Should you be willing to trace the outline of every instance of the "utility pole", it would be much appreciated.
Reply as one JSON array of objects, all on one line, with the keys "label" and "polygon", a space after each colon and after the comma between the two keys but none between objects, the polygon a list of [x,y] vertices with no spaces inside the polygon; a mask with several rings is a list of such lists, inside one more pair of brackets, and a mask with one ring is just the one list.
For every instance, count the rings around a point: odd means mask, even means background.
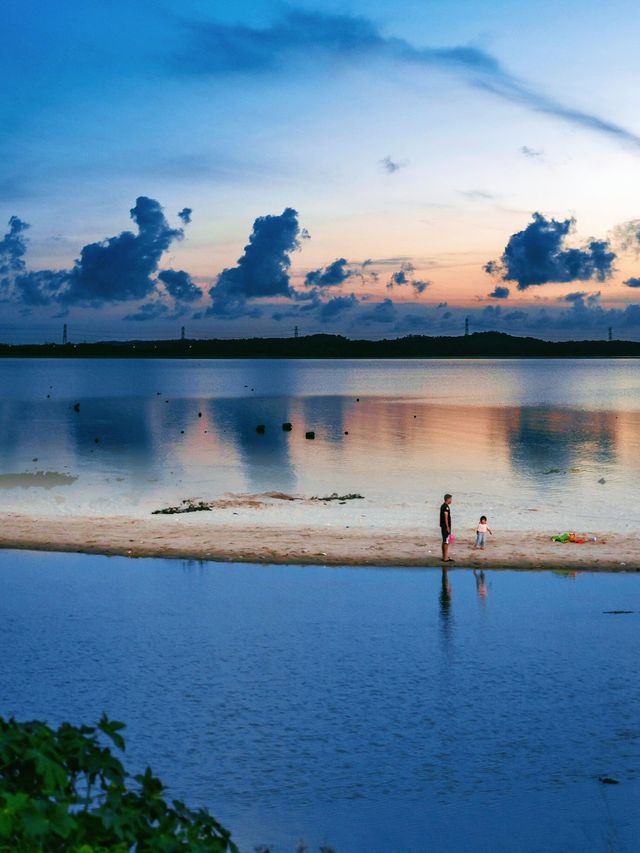
[{"label": "utility pole", "polygon": [[184,341],[185,339],[185,326],[182,326],[181,329],[181,340]]},{"label": "utility pole", "polygon": [[468,336],[469,334],[469,317],[465,318],[465,333],[464,331],[465,336]]},{"label": "utility pole", "polygon": [[63,325],[63,329],[62,344],[65,345],[68,343],[68,334],[67,325],[66,323]]}]

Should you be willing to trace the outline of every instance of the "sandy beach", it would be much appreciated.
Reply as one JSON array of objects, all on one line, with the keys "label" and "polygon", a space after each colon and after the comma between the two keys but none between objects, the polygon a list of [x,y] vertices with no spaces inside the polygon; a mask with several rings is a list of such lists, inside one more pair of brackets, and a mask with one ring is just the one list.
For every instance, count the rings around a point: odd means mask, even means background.
[{"label": "sandy beach", "polygon": [[[38,517],[8,512],[1,516],[0,548],[63,551],[139,557],[162,557],[201,560],[312,565],[362,565],[412,567],[432,567],[442,565],[438,528],[403,524],[395,512],[386,512],[384,507],[368,507],[366,501],[328,502],[294,499],[286,495],[233,495],[209,503],[210,511],[136,517],[123,515]],[[577,571],[640,571],[640,532],[575,531],[587,540],[582,544],[552,542],[551,535],[562,531],[504,530],[495,528],[484,551],[473,550],[473,530],[455,530],[457,540],[451,547],[452,567],[503,569]]]}]

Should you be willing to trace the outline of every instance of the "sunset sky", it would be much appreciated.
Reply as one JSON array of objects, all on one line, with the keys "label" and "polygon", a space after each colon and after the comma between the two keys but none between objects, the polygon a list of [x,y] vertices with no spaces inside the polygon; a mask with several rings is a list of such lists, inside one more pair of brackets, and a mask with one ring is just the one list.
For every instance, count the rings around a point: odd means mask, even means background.
[{"label": "sunset sky", "polygon": [[640,339],[640,115],[636,107],[640,68],[638,6],[626,0],[574,4],[422,0],[332,2],[163,2],[6,0],[3,11],[0,213],[0,341],[57,340],[66,321],[72,339],[176,337],[182,324],[191,337],[273,335],[336,331],[355,337],[461,333],[467,315],[473,330],[495,329],[550,338],[606,336],[608,325],[621,338]]}]

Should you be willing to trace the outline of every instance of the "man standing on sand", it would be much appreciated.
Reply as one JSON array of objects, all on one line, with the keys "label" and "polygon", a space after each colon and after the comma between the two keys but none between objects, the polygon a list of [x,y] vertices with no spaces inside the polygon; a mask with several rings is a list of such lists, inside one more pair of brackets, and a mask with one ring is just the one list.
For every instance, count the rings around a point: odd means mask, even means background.
[{"label": "man standing on sand", "polygon": [[451,534],[451,518],[450,505],[452,501],[452,494],[445,494],[443,503],[440,508],[440,524],[442,539],[442,562],[453,562],[453,558],[449,558],[449,538]]}]

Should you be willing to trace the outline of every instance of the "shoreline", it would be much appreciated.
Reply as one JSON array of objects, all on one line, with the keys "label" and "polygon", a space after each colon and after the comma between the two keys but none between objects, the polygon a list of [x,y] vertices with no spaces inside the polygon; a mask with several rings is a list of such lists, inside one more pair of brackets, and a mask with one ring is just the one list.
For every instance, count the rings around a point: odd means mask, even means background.
[{"label": "shoreline", "polygon": [[[187,516],[154,516],[147,518],[120,516],[44,518],[5,512],[0,518],[0,549],[70,552],[139,558],[147,557],[224,562],[331,566],[442,567],[438,532],[407,528],[354,528],[282,524],[247,523],[247,519],[232,522],[203,513],[204,519]],[[451,547],[452,562],[449,568],[531,570],[633,572],[640,571],[640,531],[629,533],[587,532],[598,539],[581,545],[572,543],[562,544],[550,541],[554,532],[501,531],[488,539],[485,551],[473,551],[473,536],[459,537]]]}]

